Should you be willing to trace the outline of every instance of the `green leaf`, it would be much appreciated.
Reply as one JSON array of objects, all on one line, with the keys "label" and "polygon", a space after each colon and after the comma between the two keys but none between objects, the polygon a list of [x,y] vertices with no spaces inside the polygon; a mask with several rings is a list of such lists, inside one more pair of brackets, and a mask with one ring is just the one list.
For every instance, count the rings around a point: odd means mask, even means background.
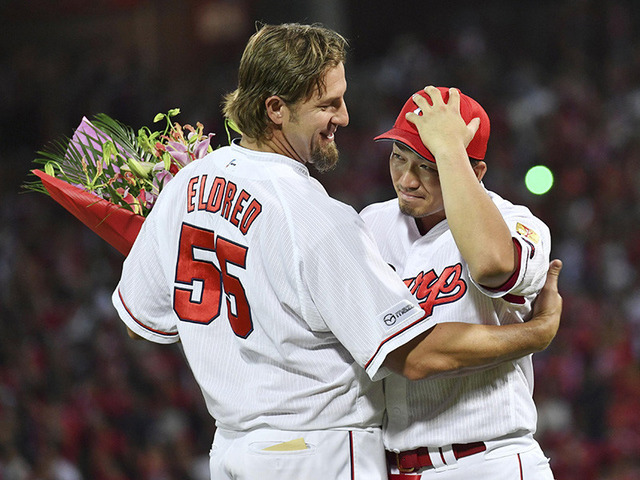
[{"label": "green leaf", "polygon": [[127,164],[131,170],[132,173],[138,177],[143,179],[147,179],[153,168],[154,164],[151,162],[139,162],[132,158],[127,159]]},{"label": "green leaf", "polygon": [[102,149],[102,158],[107,165],[111,164],[111,160],[112,156],[116,155],[117,152],[115,146],[111,141],[108,141],[103,144]]},{"label": "green leaf", "polygon": [[156,123],[162,120],[165,116],[165,114],[163,113],[159,113],[154,117],[153,122]]},{"label": "green leaf", "polygon": [[242,132],[235,122],[231,119],[229,118],[225,118],[225,123],[228,124],[229,128],[234,131],[240,134],[242,134]]},{"label": "green leaf", "polygon": [[224,122],[225,130],[227,134],[227,139],[229,144],[231,144],[232,139],[232,135],[231,131],[234,131],[242,135],[242,133],[238,126],[236,125],[234,121],[229,118],[225,118]]},{"label": "green leaf", "polygon": [[144,151],[142,147],[137,141],[137,137],[133,129],[104,114],[97,114],[92,122],[96,128],[102,131],[106,134],[111,137],[118,151],[127,158],[131,157],[139,161],[150,161],[152,158],[152,154]]}]

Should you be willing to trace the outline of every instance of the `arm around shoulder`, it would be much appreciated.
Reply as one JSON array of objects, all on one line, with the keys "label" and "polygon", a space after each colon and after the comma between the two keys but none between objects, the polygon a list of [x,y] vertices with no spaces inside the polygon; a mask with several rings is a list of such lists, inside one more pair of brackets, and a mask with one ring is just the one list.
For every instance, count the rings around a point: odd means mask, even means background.
[{"label": "arm around shoulder", "polygon": [[456,322],[439,324],[428,331],[390,353],[385,360],[385,366],[395,372],[411,380],[417,380],[449,374],[467,368],[488,366],[516,359],[526,355],[544,350],[552,341],[558,331],[562,308],[562,298],[557,289],[558,277],[563,264],[560,260],[552,260],[545,284],[534,304],[532,319],[524,323],[500,326],[471,324]]}]

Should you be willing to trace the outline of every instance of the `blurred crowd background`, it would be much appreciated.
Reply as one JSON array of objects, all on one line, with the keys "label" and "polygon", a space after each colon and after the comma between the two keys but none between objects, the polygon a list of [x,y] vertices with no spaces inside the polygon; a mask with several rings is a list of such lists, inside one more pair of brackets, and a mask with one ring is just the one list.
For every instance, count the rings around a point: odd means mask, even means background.
[{"label": "blurred crowd background", "polygon": [[[208,456],[214,426],[179,347],[130,341],[109,300],[124,258],[44,194],[21,192],[38,150],[49,141],[71,135],[83,116],[104,112],[136,128],[152,124],[154,114],[181,107],[180,123],[203,123],[222,145],[227,140],[219,110],[221,96],[234,88],[239,57],[257,22],[320,22],[341,32],[352,42],[347,68],[351,125],[336,134],[342,162],[334,172],[319,176],[330,194],[357,208],[393,196],[387,170],[387,146],[372,143],[372,137],[389,127],[408,96],[427,84],[458,87],[484,105],[493,123],[484,185],[514,202],[526,204],[551,227],[554,256],[565,261],[560,284],[565,303],[562,326],[552,345],[534,358],[539,419],[538,438],[559,480],[640,479],[640,2],[616,0],[405,2],[326,0],[320,2],[264,0],[94,0],[3,0],[0,4],[0,106],[0,480],[207,480]],[[555,184],[547,195],[534,196],[524,188],[524,173],[537,163],[550,167],[555,175]]]}]

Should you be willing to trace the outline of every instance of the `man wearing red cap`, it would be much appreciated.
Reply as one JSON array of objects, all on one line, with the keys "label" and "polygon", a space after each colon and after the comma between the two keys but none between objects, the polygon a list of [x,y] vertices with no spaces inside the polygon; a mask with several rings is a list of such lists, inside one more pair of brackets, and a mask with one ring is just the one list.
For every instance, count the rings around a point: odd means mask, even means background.
[{"label": "man wearing red cap", "polygon": [[[544,283],[549,265],[550,235],[548,227],[525,207],[512,204],[484,187],[482,180],[488,167],[484,160],[490,132],[489,117],[476,101],[454,89],[428,87],[408,100],[392,128],[375,139],[393,141],[389,170],[398,198],[369,206],[360,213],[374,235],[385,260],[393,266],[427,314],[438,323],[457,321],[489,325],[503,325],[524,322],[530,318],[532,303]],[[390,465],[390,479],[438,478],[442,480],[480,478],[493,479],[553,479],[548,460],[534,438],[537,416],[533,398],[533,368],[530,356],[480,369],[460,370],[454,374],[414,382],[395,374],[385,379],[387,414],[384,438]]]}]

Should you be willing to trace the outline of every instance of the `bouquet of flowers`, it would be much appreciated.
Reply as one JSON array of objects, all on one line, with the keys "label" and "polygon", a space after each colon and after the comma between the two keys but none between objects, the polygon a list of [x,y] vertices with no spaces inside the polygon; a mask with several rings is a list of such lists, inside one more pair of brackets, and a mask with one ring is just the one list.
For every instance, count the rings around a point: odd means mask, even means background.
[{"label": "bouquet of flowers", "polygon": [[[152,131],[147,127],[140,128],[138,132],[105,114],[99,114],[90,120],[84,117],[71,138],[55,141],[42,150],[34,161],[42,165],[43,171],[37,168],[31,171],[38,179],[24,184],[25,189],[46,193],[114,247],[126,256],[162,188],[185,165],[204,156],[212,150],[211,141],[214,134],[205,134],[203,124],[197,123],[195,127],[175,123],[171,119],[180,113],[180,109],[173,109],[155,116],[154,123],[165,120],[164,130]],[[229,136],[229,128],[238,129],[228,120],[225,125]]]}]

